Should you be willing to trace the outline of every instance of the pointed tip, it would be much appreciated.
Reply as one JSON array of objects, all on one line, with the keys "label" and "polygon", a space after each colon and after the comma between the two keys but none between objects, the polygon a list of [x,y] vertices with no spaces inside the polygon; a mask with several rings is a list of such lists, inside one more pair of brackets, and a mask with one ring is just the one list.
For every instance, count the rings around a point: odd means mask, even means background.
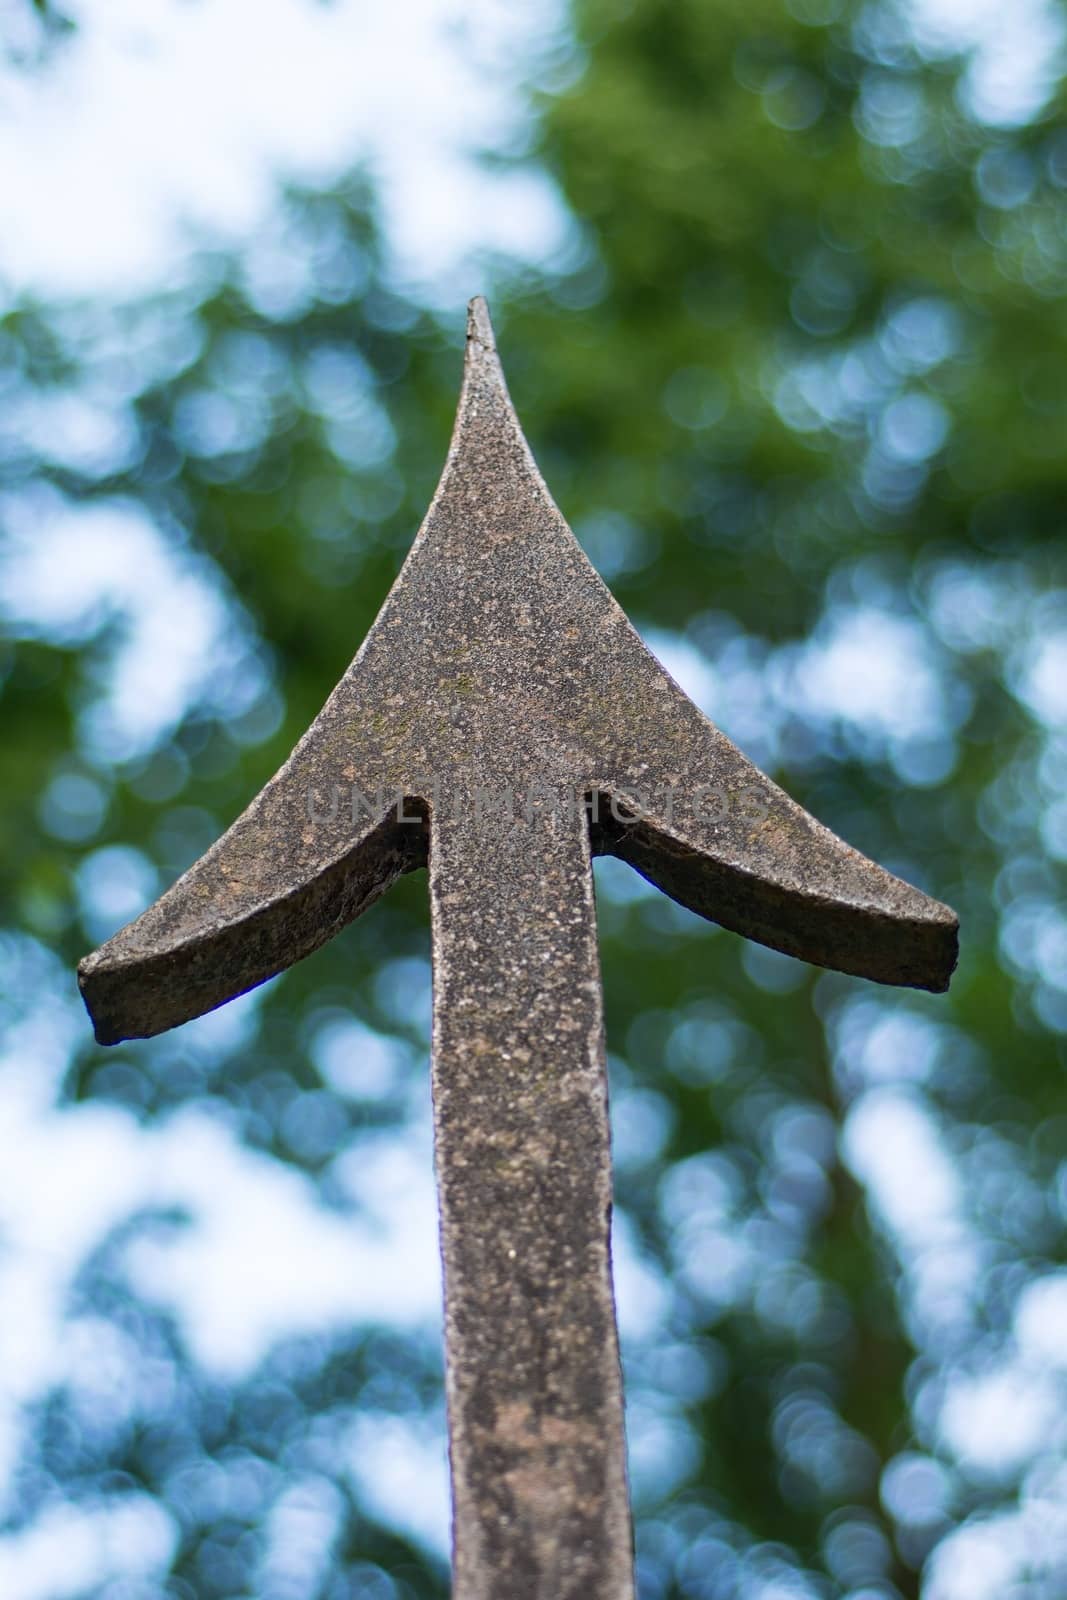
[{"label": "pointed tip", "polygon": [[495,340],[487,300],[481,295],[476,295],[469,301],[467,330],[468,350],[472,342],[479,344],[489,352],[496,354]]},{"label": "pointed tip", "polygon": [[[473,415],[478,413],[487,393],[494,395],[510,416],[514,427],[520,427],[513,413],[506,379],[498,352],[487,300],[478,294],[469,301],[463,383],[457,415],[457,430]],[[458,432],[452,440],[455,445]]]},{"label": "pointed tip", "polygon": [[507,386],[496,344],[494,332],[486,299],[480,295],[469,300],[465,360],[465,376],[468,381],[477,377],[507,394]]}]

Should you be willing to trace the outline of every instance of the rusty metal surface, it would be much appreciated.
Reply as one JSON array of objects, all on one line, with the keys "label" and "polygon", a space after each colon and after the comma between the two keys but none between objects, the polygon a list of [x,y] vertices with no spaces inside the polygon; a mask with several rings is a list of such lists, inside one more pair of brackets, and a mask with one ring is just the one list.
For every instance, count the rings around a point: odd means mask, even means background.
[{"label": "rusty metal surface", "polygon": [[78,976],[101,1043],[155,1034],[223,1003],[308,954],[369,905],[399,874],[429,863],[434,963],[433,1090],[446,1297],[446,1340],[457,1600],[619,1600],[633,1594],[621,1400],[609,1257],[610,1172],[602,1018],[589,854],[611,850],[691,909],[778,950],[881,982],[944,990],[956,960],[955,914],[848,847],[769,782],[692,704],[645,648],[578,546],[540,476],[508,398],[484,301],[471,302],[464,381],[450,452],[436,495],[403,569],[359,653],[285,766],[216,845],[141,917],[82,963]]}]

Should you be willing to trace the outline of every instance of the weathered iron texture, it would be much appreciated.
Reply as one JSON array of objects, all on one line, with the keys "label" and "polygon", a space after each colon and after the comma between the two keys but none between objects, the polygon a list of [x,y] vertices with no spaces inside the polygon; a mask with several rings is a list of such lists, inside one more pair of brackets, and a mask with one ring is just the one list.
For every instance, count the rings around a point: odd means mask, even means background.
[{"label": "weathered iron texture", "polygon": [[465,376],[449,455],[435,498],[396,583],[358,654],[290,759],[230,829],[153,907],[80,964],[79,979],[101,1043],[156,1034],[220,1005],[310,953],[361,912],[400,874],[429,863],[434,970],[433,1095],[445,1279],[447,1380],[454,1504],[454,1593],[458,1600],[620,1600],[633,1594],[620,1378],[609,1255],[611,1175],[591,854],[615,852],[679,902],[737,932],[807,961],[889,983],[943,991],[956,961],[956,915],[845,845],[763,775],[699,712],[646,649],[580,549],[544,484],[510,403],[484,300],[470,305]]}]

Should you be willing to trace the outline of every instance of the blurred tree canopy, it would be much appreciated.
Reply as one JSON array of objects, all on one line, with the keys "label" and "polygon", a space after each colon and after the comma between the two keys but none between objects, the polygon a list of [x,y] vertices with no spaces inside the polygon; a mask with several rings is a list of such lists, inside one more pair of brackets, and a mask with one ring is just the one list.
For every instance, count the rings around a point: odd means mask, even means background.
[{"label": "blurred tree canopy", "polygon": [[[1036,111],[982,101],[973,65],[890,0],[579,0],[551,87],[539,89],[539,147],[575,216],[572,252],[554,273],[497,263],[494,315],[515,402],[554,495],[613,591],[673,672],[745,751],[849,841],[960,910],[963,958],[948,998],[885,991],[764,952],[681,912],[615,861],[597,866],[620,1216],[635,1311],[623,1320],[641,1600],[1052,1599],[1067,1587],[1064,1034],[1067,1030],[1067,600],[1061,551],[1067,453],[1066,103],[1059,78]],[[233,258],[204,253],[172,291],[140,305],[12,306],[0,321],[3,697],[0,869],[7,911],[2,986],[15,1117],[52,1117],[51,1184],[97,1186],[117,1127],[159,1139],[193,1108],[238,1150],[304,1178],[327,1217],[360,1213],[351,1172],[425,1116],[428,920],[421,874],[407,880],[344,935],[217,1023],[104,1053],[93,1046],[72,994],[74,963],[192,861],[271,775],[321,705],[376,613],[435,488],[457,394],[463,309],[444,319],[390,284],[370,185],[358,175],[332,193],[289,193],[272,232]],[[427,1600],[448,1591],[443,1562],[373,1494],[376,1459],[360,1419],[395,1420],[444,1449],[438,1332],[382,1318],[279,1337],[229,1378],[201,1357],[168,1281],[168,1241],[204,1222],[186,1207],[116,1204],[108,1225],[70,1254],[52,1310],[82,1342],[7,1405],[3,1522],[12,1550],[83,1512],[142,1516],[127,1567],[39,1592],[124,1599]],[[74,1128],[87,1129],[85,1165],[62,1166]]]}]

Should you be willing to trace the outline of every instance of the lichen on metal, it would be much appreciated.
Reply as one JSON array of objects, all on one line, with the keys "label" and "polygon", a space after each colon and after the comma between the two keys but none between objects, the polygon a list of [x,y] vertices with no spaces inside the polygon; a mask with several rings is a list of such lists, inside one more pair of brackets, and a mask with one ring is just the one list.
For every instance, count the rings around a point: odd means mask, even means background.
[{"label": "lichen on metal", "polygon": [[852,849],[795,804],[702,715],[645,647],[577,544],[540,475],[508,396],[484,300],[470,304],[464,379],[451,446],[437,492],[402,570],[359,652],[285,765],[225,834],[156,904],[80,964],[79,980],[101,1044],[156,1034],[221,1005],[314,951],[408,871],[429,865],[434,983],[432,1076],[443,1259],[456,1600],[629,1600],[633,1585],[620,1378],[610,1266],[611,1177],[602,1012],[591,868],[594,853],[613,852],[682,904],[738,933],[813,963],[887,983],[943,991],[956,962],[956,915]]}]

